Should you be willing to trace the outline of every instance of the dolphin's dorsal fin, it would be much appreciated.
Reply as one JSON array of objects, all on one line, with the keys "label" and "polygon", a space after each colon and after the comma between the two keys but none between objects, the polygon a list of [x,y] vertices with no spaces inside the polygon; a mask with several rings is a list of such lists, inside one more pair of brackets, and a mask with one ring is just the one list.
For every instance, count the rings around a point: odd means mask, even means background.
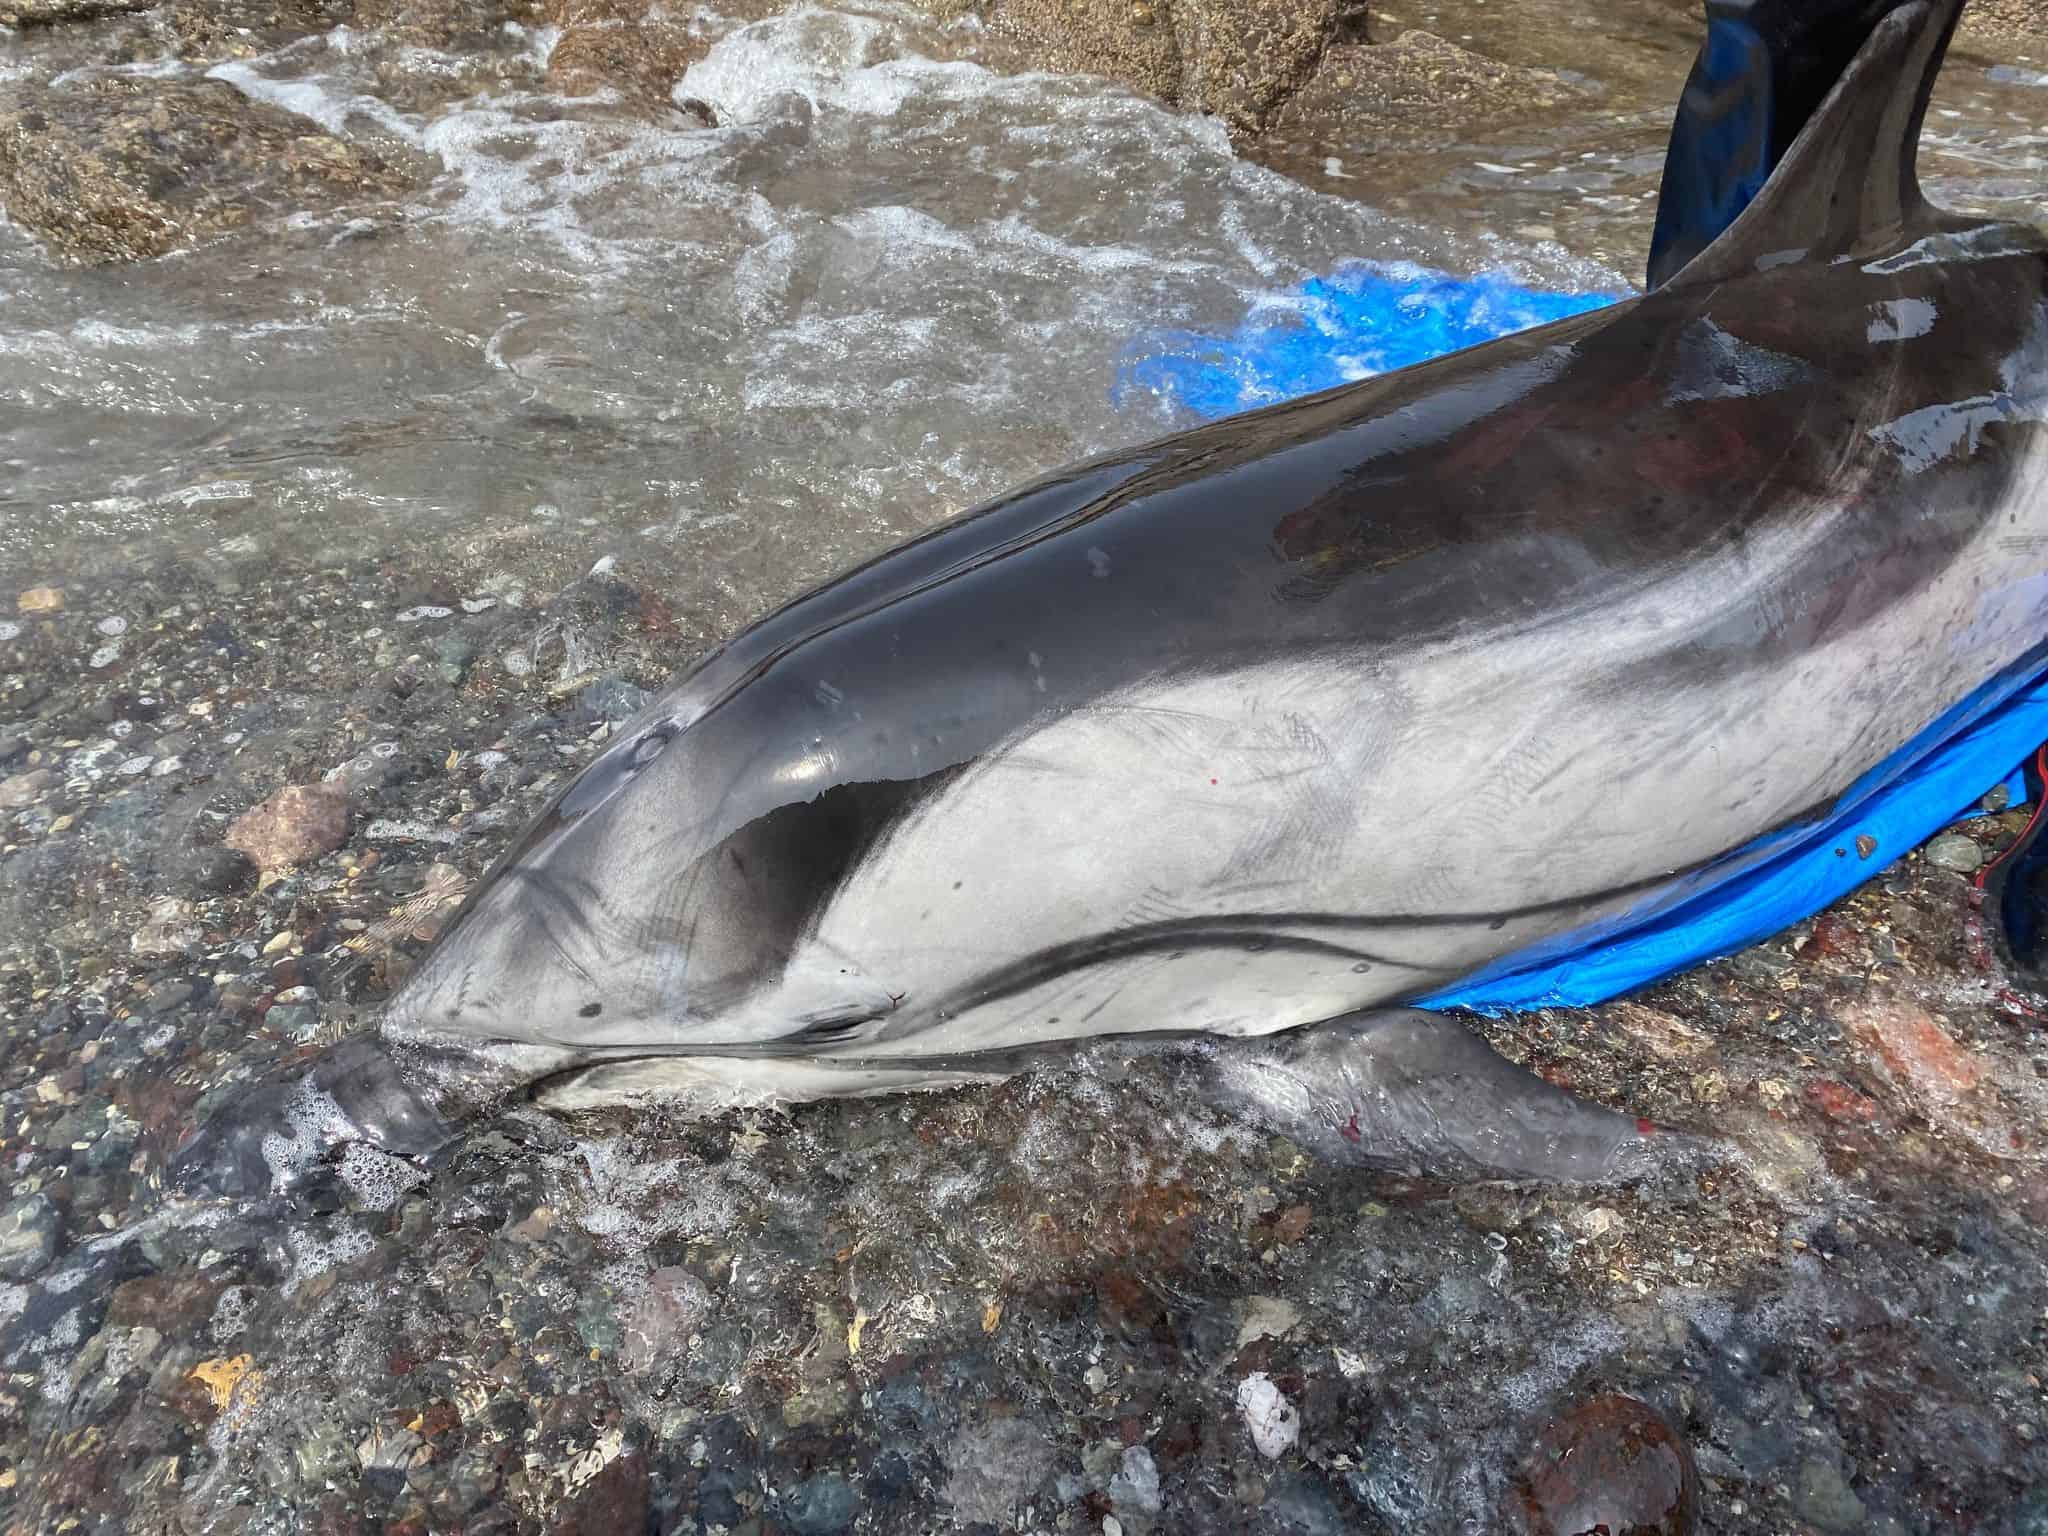
[{"label": "dolphin's dorsal fin", "polygon": [[1755,197],[1725,231],[1668,281],[1668,287],[1725,281],[1792,260],[1820,260],[1893,247],[1931,215],[1916,175],[1917,145],[1928,100],[1962,8],[1962,0],[1911,0],[1883,17]]}]

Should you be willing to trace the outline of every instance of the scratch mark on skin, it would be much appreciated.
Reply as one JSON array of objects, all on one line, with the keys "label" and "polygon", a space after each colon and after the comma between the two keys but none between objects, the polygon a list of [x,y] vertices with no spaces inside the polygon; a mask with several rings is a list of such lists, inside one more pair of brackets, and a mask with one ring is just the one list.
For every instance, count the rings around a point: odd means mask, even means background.
[{"label": "scratch mark on skin", "polygon": [[597,979],[587,968],[573,956],[552,929],[543,922],[542,927],[542,935],[552,950],[561,958],[562,962],[594,988],[598,987]]}]

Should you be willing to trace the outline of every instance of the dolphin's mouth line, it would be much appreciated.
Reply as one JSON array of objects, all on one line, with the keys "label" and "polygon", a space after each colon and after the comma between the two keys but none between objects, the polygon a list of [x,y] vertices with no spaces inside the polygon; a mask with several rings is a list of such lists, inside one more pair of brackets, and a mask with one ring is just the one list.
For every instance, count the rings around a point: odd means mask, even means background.
[{"label": "dolphin's mouth line", "polygon": [[[819,1054],[803,1051],[777,1051],[773,1042],[765,1045],[618,1046],[589,1051],[527,1085],[525,1097],[542,1100],[550,1089],[569,1082],[594,1069],[644,1062],[747,1060],[799,1060],[826,1072],[919,1074],[942,1078],[949,1074],[1011,1076],[1041,1062],[1073,1061],[1076,1052],[1104,1043],[1099,1036],[1077,1035],[1013,1046],[935,1054]],[[1117,1037],[1120,1044],[1151,1049],[1214,1043],[1224,1038],[1203,1030],[1173,1029]]]}]

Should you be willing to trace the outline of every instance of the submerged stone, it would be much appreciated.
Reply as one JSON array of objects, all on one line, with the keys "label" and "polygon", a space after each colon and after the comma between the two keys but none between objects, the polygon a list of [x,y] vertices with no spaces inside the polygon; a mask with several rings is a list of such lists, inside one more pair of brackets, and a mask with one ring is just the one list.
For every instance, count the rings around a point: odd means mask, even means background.
[{"label": "submerged stone", "polygon": [[37,1192],[0,1209],[0,1278],[17,1281],[27,1279],[41,1272],[56,1256],[61,1213],[47,1195]]},{"label": "submerged stone", "polygon": [[1940,868],[1963,874],[1975,873],[1984,863],[1982,850],[1974,840],[1960,833],[1948,833],[1937,837],[1925,846],[1925,856],[1929,862]]},{"label": "submerged stone", "polygon": [[1554,1419],[1539,1432],[1534,1449],[1511,1481],[1505,1509],[1507,1527],[1523,1536],[1577,1536],[1602,1529],[1612,1536],[1690,1536],[1697,1524],[1698,1477],[1690,1451],[1677,1433],[1646,1403],[1617,1393],[1587,1399]]},{"label": "submerged stone", "polygon": [[73,258],[94,262],[147,259],[246,225],[273,208],[301,209],[358,196],[388,196],[412,185],[414,174],[373,152],[335,137],[304,117],[249,99],[225,82],[102,78],[60,88],[21,86],[0,97],[0,201],[12,217]]},{"label": "submerged stone", "polygon": [[326,785],[290,785],[278,791],[267,800],[243,813],[229,828],[224,841],[265,871],[284,869],[338,848],[348,832],[349,804],[344,794]]},{"label": "submerged stone", "polygon": [[799,1483],[790,1493],[783,1506],[783,1519],[800,1536],[830,1536],[849,1527],[858,1511],[859,1497],[846,1477],[837,1473],[824,1473]]}]

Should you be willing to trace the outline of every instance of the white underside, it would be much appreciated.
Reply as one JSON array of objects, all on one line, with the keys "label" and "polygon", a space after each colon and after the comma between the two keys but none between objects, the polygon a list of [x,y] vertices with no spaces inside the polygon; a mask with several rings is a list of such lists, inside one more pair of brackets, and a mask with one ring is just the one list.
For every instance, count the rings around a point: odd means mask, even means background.
[{"label": "white underside", "polygon": [[[1225,673],[1152,680],[1041,725],[991,751],[889,833],[848,878],[777,984],[699,1024],[650,1006],[576,1023],[583,979],[565,981],[560,999],[526,989],[516,1018],[482,1018],[466,1031],[580,1046],[694,1050],[788,1039],[817,1018],[880,1014],[832,1046],[796,1059],[678,1057],[597,1067],[559,1092],[613,1098],[643,1092],[735,1103],[885,1091],[993,1077],[945,1063],[866,1068],[860,1058],[950,1058],[1068,1039],[1169,1029],[1261,1035],[1412,997],[1639,898],[1597,895],[1657,880],[1739,846],[1835,795],[2048,632],[2048,435],[2037,428],[2007,504],[1922,588],[1848,633],[1790,658],[1739,668],[1834,594],[1805,592],[1791,574],[1869,508],[1784,509],[1758,534],[1581,608],[1517,622],[1483,614],[1448,644],[1287,657]],[[2008,392],[1987,398],[1947,437],[1908,414],[1867,428],[1873,440],[1911,440],[1923,470],[1972,455],[1987,424],[2043,421],[2048,359],[2014,359]],[[998,995],[991,981],[1064,947],[1224,919],[1277,943],[1153,946],[1047,967],[1028,987]],[[1529,536],[1532,563],[1588,558],[1574,541]],[[1394,920],[1348,932],[1287,921],[1302,912]],[[1738,664],[1719,677],[1695,649],[1710,634]]]},{"label": "white underside", "polygon": [[1643,686],[1660,659],[1716,621],[1773,629],[1787,622],[1778,570],[1834,531],[1826,514],[1560,623],[1396,659],[1279,661],[1226,676],[1138,689],[1073,714],[988,758],[893,836],[848,882],[791,972],[793,986],[893,993],[915,1027],[878,1026],[890,1054],[970,1052],[1067,1037],[1165,1029],[1263,1034],[1411,995],[1598,915],[1583,909],[1451,926],[1418,924],[1347,933],[1271,927],[1356,945],[1384,957],[1362,970],[1352,958],[1279,947],[1149,952],[1074,969],[946,1020],[918,1011],[1029,955],[1090,935],[1239,913],[1454,914],[1530,908],[1668,875],[1740,845],[1835,794],[2048,631],[2042,588],[2048,504],[2038,455],[2023,497],[1928,588],[1834,645],[1718,683]]}]

